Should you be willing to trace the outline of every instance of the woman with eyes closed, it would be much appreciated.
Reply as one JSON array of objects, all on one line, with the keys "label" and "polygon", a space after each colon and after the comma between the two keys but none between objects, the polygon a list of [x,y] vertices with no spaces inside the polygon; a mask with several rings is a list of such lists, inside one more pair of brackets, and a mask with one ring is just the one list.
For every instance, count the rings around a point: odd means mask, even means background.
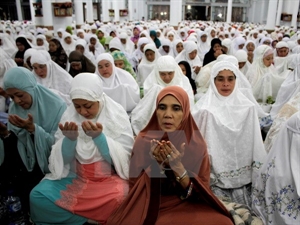
[{"label": "woman with eyes closed", "polygon": [[170,86],[179,86],[183,88],[187,93],[189,97],[190,105],[193,106],[194,104],[194,96],[193,91],[188,78],[184,76],[181,69],[172,56],[161,56],[156,62],[153,70],[148,76],[145,81],[143,86],[144,90],[144,96],[135,108],[131,113],[131,121],[134,133],[137,135],[148,123],[150,119],[152,114],[155,110],[155,101],[159,92],[165,87]]},{"label": "woman with eyes closed", "polygon": [[251,208],[251,186],[255,184],[256,177],[266,155],[261,135],[258,117],[255,104],[250,101],[241,91],[238,83],[242,81],[237,67],[230,62],[220,61],[215,64],[212,68],[210,82],[210,86],[206,94],[196,103],[192,113],[197,125],[207,144],[211,162],[211,189],[217,196],[224,200],[231,202],[235,202],[247,205]]},{"label": "woman with eyes closed", "polygon": [[50,55],[47,51],[43,50],[37,50],[31,57],[30,61],[33,68],[33,73],[37,80],[37,82],[49,89],[58,95],[69,105],[71,102],[69,97],[69,93],[71,86],[72,76],[52,60]]},{"label": "woman with eyes closed", "polygon": [[136,138],[131,159],[129,176],[130,192],[120,207],[112,214],[108,220],[107,225],[131,225],[133,220],[136,225],[189,224],[194,225],[203,224],[208,225],[219,224],[220,220],[222,225],[233,224],[225,209],[211,191],[209,187],[209,158],[205,142],[202,137],[190,113],[189,98],[185,90],[177,86],[169,86],[161,90],[157,97],[155,105],[155,110],[148,124],[139,134]]},{"label": "woman with eyes closed", "polygon": [[125,110],[129,113],[133,110],[138,103],[140,99],[140,92],[139,87],[137,83],[130,73],[126,71],[115,66],[113,57],[108,53],[103,53],[98,56],[96,61],[97,65],[96,73],[101,79],[103,83],[103,90],[105,94],[121,105],[122,105]]},{"label": "woman with eyes closed", "polygon": [[64,224],[81,225],[88,221],[93,224],[105,224],[108,217],[121,203],[127,194],[128,190],[128,185],[129,161],[133,143],[133,136],[128,116],[124,109],[110,98],[103,93],[103,89],[102,82],[97,75],[89,73],[81,73],[72,80],[72,86],[70,94],[73,104],[65,111],[59,124],[59,129],[56,133],[56,142],[53,146],[49,160],[49,165],[50,173],[46,175],[44,180],[33,189],[30,195],[31,211],[31,217],[35,224]]},{"label": "woman with eyes closed", "polygon": [[66,108],[66,104],[56,95],[42,85],[38,84],[33,74],[28,69],[20,67],[10,69],[5,73],[3,83],[5,91],[12,100],[9,110],[9,121],[7,125],[0,123],[0,182],[0,195],[5,196],[8,190],[13,190],[15,195],[19,196],[21,200],[23,212],[27,215],[29,212],[29,194],[32,188],[41,180],[44,175],[49,172],[48,165],[48,159],[50,155],[51,147],[55,142],[54,134],[58,127],[58,123],[62,115]]}]

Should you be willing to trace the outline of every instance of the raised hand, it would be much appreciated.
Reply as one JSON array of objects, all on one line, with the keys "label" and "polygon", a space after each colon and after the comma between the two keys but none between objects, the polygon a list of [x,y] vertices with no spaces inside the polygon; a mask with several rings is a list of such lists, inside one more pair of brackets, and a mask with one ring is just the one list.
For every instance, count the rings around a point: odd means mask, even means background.
[{"label": "raised hand", "polygon": [[79,135],[78,128],[77,124],[74,122],[65,122],[65,124],[64,125],[60,123],[59,126],[59,127],[63,134],[65,136],[71,140],[73,140],[73,141],[77,139]]},{"label": "raised hand", "polygon": [[23,119],[16,115],[9,115],[8,119],[11,124],[17,127],[25,129],[29,132],[33,132],[35,131],[35,127],[33,122],[33,118],[31,114],[28,114],[28,118],[27,119]]},{"label": "raised hand", "polygon": [[102,133],[103,127],[101,123],[98,123],[94,124],[93,122],[89,121],[85,121],[83,122],[82,123],[82,128],[87,136],[89,136],[93,138],[97,137],[98,136]]}]

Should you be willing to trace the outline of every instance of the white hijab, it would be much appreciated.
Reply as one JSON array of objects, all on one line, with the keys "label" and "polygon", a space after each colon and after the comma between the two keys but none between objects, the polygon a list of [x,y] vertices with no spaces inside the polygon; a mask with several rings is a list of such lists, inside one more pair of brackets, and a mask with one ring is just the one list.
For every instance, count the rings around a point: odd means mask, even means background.
[{"label": "white hijab", "polygon": [[[169,86],[179,86],[183,88],[187,93],[189,97],[190,105],[193,106],[194,104],[194,96],[192,88],[188,79],[186,76],[184,76],[181,69],[176,62],[173,57],[169,56],[161,56],[157,61],[155,66],[151,73],[149,74],[144,83],[144,96],[139,103],[131,113],[131,121],[133,130],[136,135],[147,125],[155,109],[155,102],[158,94],[164,87]],[[160,71],[174,71],[174,76],[171,82],[167,84],[162,80],[159,74]]]},{"label": "white hijab", "polygon": [[[210,86],[206,94],[197,102],[192,110],[192,114],[196,123],[207,143],[212,165],[212,175],[218,179],[217,186],[223,188],[238,188],[255,181],[258,169],[263,161],[266,154],[261,136],[257,112],[254,104],[239,90],[240,74],[236,66],[227,61],[221,61],[213,65],[210,81]],[[214,81],[219,72],[225,69],[232,71],[236,77],[234,89],[229,96],[222,96],[218,91],[215,85]],[[228,175],[233,173],[234,176]]]},{"label": "white hijab", "polygon": [[[68,56],[69,56],[71,52],[75,50],[76,46],[75,40],[72,37],[70,33],[66,32],[64,32],[62,37],[61,44],[67,55]],[[65,41],[65,37],[66,38],[69,37],[71,38],[71,44],[67,44]]]},{"label": "white hijab", "polygon": [[265,103],[268,96],[272,96],[275,101],[279,89],[281,85],[284,80],[284,78],[278,76],[277,72],[275,68],[272,64],[268,67],[265,66],[263,60],[267,55],[273,54],[272,48],[266,45],[262,45],[257,47],[255,51],[255,55],[254,60],[246,75],[253,88],[253,93],[256,100],[260,100]]},{"label": "white hijab", "polygon": [[[70,99],[84,99],[90,101],[99,102],[100,106],[98,115],[90,121],[101,123],[103,127],[103,134],[105,135],[109,149],[109,153],[112,159],[115,168],[119,176],[124,179],[128,179],[129,171],[129,161],[133,143],[133,137],[128,116],[122,107],[107,96],[103,92],[101,79],[97,75],[89,73],[80,73],[73,79],[70,94]],[[81,128],[82,122],[87,120],[79,114],[77,112],[73,104],[72,103],[66,110],[61,119],[60,123],[64,124],[66,122],[75,122],[79,128],[79,135],[76,146],[76,159],[82,164],[90,164],[99,161],[105,161],[91,137],[87,136]],[[55,135],[56,139],[56,142],[52,148],[51,154],[49,158],[49,168],[52,174],[47,174],[45,178],[54,180],[63,178],[68,175],[70,168],[70,164],[64,165],[61,148],[64,137],[61,131],[59,129]]]},{"label": "white hijab", "polygon": [[[140,87],[142,87],[144,82],[153,69],[159,57],[161,56],[156,47],[154,43],[148,43],[150,44],[146,44],[144,48],[144,53],[141,61],[138,67],[137,81]],[[145,54],[147,50],[150,50],[154,52],[155,54],[155,58],[153,62],[148,61],[145,55]]]},{"label": "white hijab", "polygon": [[103,83],[103,87],[104,93],[121,105],[122,105],[124,109],[128,112],[132,111],[139,101],[140,97],[139,87],[137,83],[134,79],[131,74],[126,71],[115,66],[113,57],[108,53],[103,53],[98,56],[96,60],[96,66],[101,60],[106,60],[110,62],[112,66],[112,73],[110,77],[106,78],[100,75],[98,68],[96,69],[96,73],[101,79]]},{"label": "white hijab", "polygon": [[39,77],[34,71],[35,70],[32,71],[36,78],[37,82],[46,87],[50,89],[60,96],[69,105],[71,102],[69,98],[69,93],[71,86],[72,78],[73,80],[72,76],[52,60],[50,55],[47,51],[43,50],[38,50],[33,54],[32,55],[30,61],[32,66],[35,63],[42,65],[46,65],[47,69],[47,76],[44,78]]},{"label": "white hijab", "polygon": [[184,44],[184,49],[175,59],[178,64],[181,61],[187,61],[189,64],[191,68],[192,72],[192,78],[195,79],[197,75],[194,71],[194,69],[193,67],[197,66],[201,67],[203,62],[202,63],[197,53],[194,59],[191,59],[188,54],[195,50],[199,51],[196,43],[192,41],[185,41]]}]

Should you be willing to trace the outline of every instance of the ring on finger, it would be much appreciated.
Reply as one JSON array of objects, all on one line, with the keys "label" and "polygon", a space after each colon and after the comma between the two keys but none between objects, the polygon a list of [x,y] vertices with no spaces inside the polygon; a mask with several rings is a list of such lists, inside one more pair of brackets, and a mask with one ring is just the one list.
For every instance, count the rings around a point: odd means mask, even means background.
[{"label": "ring on finger", "polygon": [[169,154],[168,153],[167,158],[170,158],[172,156]]}]

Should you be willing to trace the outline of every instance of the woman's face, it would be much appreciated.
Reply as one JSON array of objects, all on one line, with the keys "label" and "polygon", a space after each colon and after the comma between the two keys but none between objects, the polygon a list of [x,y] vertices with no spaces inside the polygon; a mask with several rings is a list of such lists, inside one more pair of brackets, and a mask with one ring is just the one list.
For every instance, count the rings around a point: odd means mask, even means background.
[{"label": "woman's face", "polygon": [[197,55],[197,50],[193,50],[193,51],[189,53],[189,57],[191,60],[195,59],[195,58]]},{"label": "woman's face", "polygon": [[245,66],[246,62],[241,62],[237,63],[239,64],[239,69],[243,68]]},{"label": "woman's face", "polygon": [[206,42],[207,38],[207,35],[202,35],[201,37],[201,41],[204,42]]},{"label": "woman's face", "polygon": [[172,42],[174,39],[174,35],[173,34],[169,34],[168,37],[168,39]]},{"label": "woman's face", "polygon": [[24,91],[14,88],[9,88],[5,91],[14,102],[16,104],[20,106],[24,109],[29,109],[31,107],[32,103],[32,98],[30,94]]},{"label": "woman's face", "polygon": [[77,46],[76,44],[75,50],[81,52],[83,54],[84,54],[84,50],[85,50],[83,46],[78,44]]},{"label": "woman's face", "polygon": [[172,80],[174,76],[175,71],[159,71],[159,74],[161,78],[164,82],[164,83],[169,84]]},{"label": "woman's face", "polygon": [[176,50],[178,53],[179,54],[183,49],[183,45],[180,41],[176,46]]},{"label": "woman's face", "polygon": [[97,100],[97,102],[85,100],[86,99],[73,99],[72,101],[75,108],[78,114],[79,114],[85,118],[87,119],[91,119],[95,118],[98,114],[100,106],[100,104]]},{"label": "woman's face", "polygon": [[16,45],[19,51],[23,52],[25,49],[25,47],[22,43],[18,42],[17,41]]},{"label": "woman's face", "polygon": [[44,43],[43,39],[38,38],[36,41],[38,47],[39,46],[43,46],[44,44]]},{"label": "woman's face", "polygon": [[209,33],[212,35],[210,36],[214,38],[216,34],[215,30],[213,30]]},{"label": "woman's face", "polygon": [[62,39],[62,32],[57,32],[57,33],[60,39],[61,37]]},{"label": "woman's face", "polygon": [[216,52],[217,50],[221,50],[221,45],[217,43],[213,46],[213,51]]},{"label": "woman's face", "polygon": [[159,125],[162,130],[166,132],[172,132],[178,129],[181,124],[183,117],[183,110],[181,105],[177,99],[171,95],[167,95],[159,102],[156,110],[156,114],[158,122]]},{"label": "woman's face", "polygon": [[106,60],[102,60],[98,62],[98,70],[101,76],[105,78],[109,78],[112,74],[113,70],[112,63],[111,65],[110,61]]},{"label": "woman's face", "polygon": [[179,64],[179,65],[181,69],[183,74],[186,75],[186,69],[184,65],[183,64]]},{"label": "woman's face", "polygon": [[170,47],[168,46],[162,46],[163,50],[167,53],[169,53],[170,49]]},{"label": "woman's face", "polygon": [[146,59],[150,62],[153,62],[155,59],[155,52],[151,50],[147,50],[145,53],[145,55]]},{"label": "woman's face", "polygon": [[145,52],[143,50],[146,44],[142,44],[140,47],[141,52]]},{"label": "woman's face", "polygon": [[76,71],[81,71],[82,69],[82,63],[80,62],[74,62],[76,61],[72,62],[71,61],[70,66],[71,68]]},{"label": "woman's face", "polygon": [[272,66],[271,65],[273,62],[273,54],[269,54],[271,55],[267,55],[267,56],[263,58],[263,62],[266,67]]},{"label": "woman's face", "polygon": [[34,63],[32,66],[35,73],[41,78],[46,78],[47,76],[47,66],[46,64],[42,64]]},{"label": "woman's face", "polygon": [[101,38],[105,35],[100,31],[99,31],[97,36],[99,37],[97,38]]},{"label": "woman's face", "polygon": [[221,70],[223,71],[219,71],[218,75],[215,77],[214,82],[217,89],[220,95],[225,96],[229,96],[232,92],[233,91],[235,86],[236,78],[233,72],[229,70]]},{"label": "woman's face", "polygon": [[66,44],[71,44],[72,42],[72,38],[70,37],[66,37],[64,40]]},{"label": "woman's face", "polygon": [[95,38],[91,38],[90,40],[90,44],[95,45],[96,45],[97,41]]},{"label": "woman's face", "polygon": [[253,52],[255,48],[254,44],[251,42],[249,42],[246,47],[247,51],[252,51]]},{"label": "woman's face", "polygon": [[125,66],[125,65],[123,60],[115,60],[114,63],[116,67],[123,69]]},{"label": "woman's face", "polygon": [[238,45],[239,50],[240,49],[243,49],[244,45],[245,44],[240,44],[242,45]]},{"label": "woman's face", "polygon": [[281,48],[275,50],[277,50],[277,55],[280,57],[286,57],[288,55],[289,51],[289,49],[285,47]]},{"label": "woman's face", "polygon": [[50,41],[49,44],[49,50],[50,52],[54,52],[57,51],[58,46],[52,41]]},{"label": "woman's face", "polygon": [[138,36],[139,34],[139,30],[136,28],[134,28],[133,31],[134,36]]}]

